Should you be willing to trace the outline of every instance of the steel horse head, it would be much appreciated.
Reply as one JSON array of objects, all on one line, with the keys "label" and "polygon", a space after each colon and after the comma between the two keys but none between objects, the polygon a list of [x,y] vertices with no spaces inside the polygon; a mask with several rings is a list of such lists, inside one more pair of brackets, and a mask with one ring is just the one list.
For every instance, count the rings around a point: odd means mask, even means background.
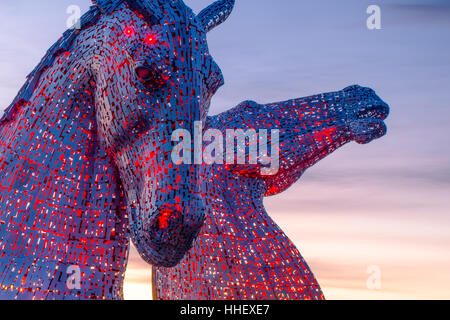
[{"label": "steel horse head", "polygon": [[[225,20],[233,8],[234,0],[217,1],[197,15],[180,0],[97,0],[81,20],[81,28],[68,30],[49,50],[38,66],[28,77],[27,81],[0,121],[0,246],[3,251],[0,261],[0,268],[10,270],[0,287],[1,297],[42,298],[116,298],[122,296],[122,282],[128,254],[128,238],[132,239],[140,254],[147,262],[157,266],[171,267],[177,264],[191,247],[202,226],[205,217],[200,166],[173,164],[170,155],[172,146],[171,133],[178,128],[193,129],[195,121],[205,120],[211,97],[224,82],[221,71],[209,53],[206,38],[206,33]],[[89,285],[75,292],[68,289],[66,283],[72,283],[72,270],[78,270],[82,281],[99,285]]]},{"label": "steel horse head", "polygon": [[[224,81],[221,71],[209,53],[206,40],[206,33],[225,19],[230,12],[234,1],[218,1],[196,16],[183,2],[178,0],[134,1],[129,0],[122,4],[119,0],[111,15],[103,15],[99,23],[103,24],[95,38],[103,37],[102,44],[93,54],[95,61],[92,66],[96,85],[96,104],[99,135],[103,146],[114,159],[120,173],[121,180],[125,189],[128,206],[132,238],[140,253],[148,263],[167,267],[176,265],[191,246],[202,225],[204,218],[204,206],[202,198],[202,185],[199,166],[177,165],[171,161],[171,133],[178,128],[193,130],[195,121],[205,121],[211,98]],[[111,9],[111,1],[96,2],[106,14]]]}]

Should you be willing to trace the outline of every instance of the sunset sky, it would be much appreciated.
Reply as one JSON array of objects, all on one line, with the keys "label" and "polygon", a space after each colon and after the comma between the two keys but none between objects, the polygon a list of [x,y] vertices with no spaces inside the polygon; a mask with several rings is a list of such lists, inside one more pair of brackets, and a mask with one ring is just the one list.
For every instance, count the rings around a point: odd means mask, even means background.
[{"label": "sunset sky", "polygon": [[[220,113],[248,99],[266,103],[342,89],[351,84],[370,86],[391,106],[391,115],[387,122],[389,131],[386,137],[368,145],[349,144],[309,170],[297,184],[282,194],[265,200],[267,210],[298,247],[318,279],[328,299],[415,299],[450,298],[450,0],[389,0],[384,1],[346,0],[236,0],[235,11],[227,22],[209,34],[210,51],[222,69],[227,83],[212,101],[212,114]],[[79,5],[85,12],[89,5],[89,0],[1,0],[0,8],[0,110],[6,108],[19,90],[27,75],[66,28],[66,8],[72,4]],[[126,299],[151,299],[150,269],[132,248],[125,286]],[[366,26],[366,10],[369,4],[379,4],[382,15],[382,29],[369,31]],[[367,270],[371,265],[380,269],[382,287],[378,290],[369,289],[366,284],[369,277]],[[213,0],[184,0],[197,12]]]}]

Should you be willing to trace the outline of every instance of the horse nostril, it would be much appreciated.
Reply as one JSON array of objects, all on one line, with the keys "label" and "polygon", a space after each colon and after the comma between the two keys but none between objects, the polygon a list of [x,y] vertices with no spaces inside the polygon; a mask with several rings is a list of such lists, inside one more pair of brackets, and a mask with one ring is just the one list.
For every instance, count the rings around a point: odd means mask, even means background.
[{"label": "horse nostril", "polygon": [[145,81],[147,81],[151,79],[153,74],[152,70],[146,67],[140,66],[135,69],[136,74],[140,80]]},{"label": "horse nostril", "polygon": [[158,219],[159,229],[167,229],[169,225],[169,220],[173,214],[173,211],[167,208],[166,208],[162,210],[161,210],[159,214]]},{"label": "horse nostril", "polygon": [[158,230],[163,230],[167,229],[181,217],[182,212],[181,207],[177,204],[173,205],[167,204],[160,208],[155,220],[154,225]]}]

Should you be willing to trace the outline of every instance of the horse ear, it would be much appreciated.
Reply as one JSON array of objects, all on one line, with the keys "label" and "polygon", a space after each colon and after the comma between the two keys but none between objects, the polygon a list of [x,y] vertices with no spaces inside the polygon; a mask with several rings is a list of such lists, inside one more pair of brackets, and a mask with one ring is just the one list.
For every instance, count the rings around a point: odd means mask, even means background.
[{"label": "horse ear", "polygon": [[197,16],[197,18],[201,24],[204,28],[206,32],[208,32],[225,21],[228,18],[232,11],[236,0],[220,0],[215,2],[200,12]]}]

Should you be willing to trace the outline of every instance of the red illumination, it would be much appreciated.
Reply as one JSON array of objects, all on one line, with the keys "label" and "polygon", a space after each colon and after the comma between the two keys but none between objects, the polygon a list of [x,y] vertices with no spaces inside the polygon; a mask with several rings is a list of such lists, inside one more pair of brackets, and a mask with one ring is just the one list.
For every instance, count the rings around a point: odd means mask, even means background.
[{"label": "red illumination", "polygon": [[128,36],[133,36],[135,33],[135,31],[133,27],[127,27],[126,29],[125,27],[124,34]]},{"label": "red illumination", "polygon": [[157,41],[156,37],[154,36],[156,35],[151,34],[153,35],[148,35],[146,39],[145,38],[145,42],[149,45],[154,45]]},{"label": "red illumination", "polygon": [[159,218],[159,227],[160,229],[164,229],[168,228],[169,224],[169,218],[172,216],[172,212],[169,210],[165,210],[161,212]]}]

